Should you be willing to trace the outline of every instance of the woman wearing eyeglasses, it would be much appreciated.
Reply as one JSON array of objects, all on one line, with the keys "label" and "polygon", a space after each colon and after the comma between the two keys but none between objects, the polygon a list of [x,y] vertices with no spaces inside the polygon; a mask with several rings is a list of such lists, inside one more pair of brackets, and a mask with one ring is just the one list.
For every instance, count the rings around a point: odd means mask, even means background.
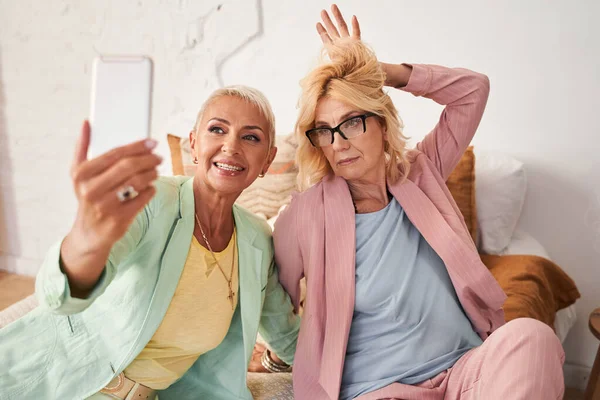
[{"label": "woman wearing eyeglasses", "polygon": [[[481,261],[461,215],[444,182],[468,147],[483,114],[490,88],[487,76],[467,70],[428,65],[379,63],[373,53],[361,42],[357,18],[352,19],[352,35],[337,7],[332,6],[337,28],[324,10],[322,14],[324,25],[316,25],[331,61],[316,68],[303,81],[297,126],[299,177],[303,190],[278,219],[274,234],[276,258],[282,283],[297,308],[300,302],[300,279],[306,277],[306,298],[294,366],[294,390],[296,398],[320,400],[332,399],[561,399],[563,391],[563,350],[552,330],[541,322],[523,318],[505,324],[502,306],[507,297]],[[398,114],[384,86],[429,98],[445,107],[437,124],[416,148],[408,151]]]}]

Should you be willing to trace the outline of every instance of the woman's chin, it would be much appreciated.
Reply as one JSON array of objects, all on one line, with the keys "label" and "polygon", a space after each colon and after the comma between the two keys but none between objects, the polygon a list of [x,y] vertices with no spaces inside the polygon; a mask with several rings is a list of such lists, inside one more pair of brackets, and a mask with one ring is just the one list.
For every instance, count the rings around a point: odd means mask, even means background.
[{"label": "woman's chin", "polygon": [[348,181],[357,180],[361,179],[364,175],[364,171],[359,168],[352,168],[347,167],[343,168],[338,168],[335,172],[336,175],[339,176]]},{"label": "woman's chin", "polygon": [[385,180],[386,169],[384,163],[374,165],[360,161],[346,166],[338,166],[334,171],[336,175],[341,177],[347,181],[360,181],[366,183],[370,182],[375,183],[381,182],[381,178]]}]

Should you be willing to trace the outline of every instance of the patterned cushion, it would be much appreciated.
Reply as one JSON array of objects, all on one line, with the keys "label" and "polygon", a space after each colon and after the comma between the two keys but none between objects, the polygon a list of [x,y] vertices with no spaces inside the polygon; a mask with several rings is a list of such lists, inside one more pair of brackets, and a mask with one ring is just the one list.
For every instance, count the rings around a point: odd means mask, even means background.
[{"label": "patterned cushion", "polygon": [[248,387],[252,394],[254,400],[293,400],[292,375],[291,373],[248,373],[247,378]]},{"label": "patterned cushion", "polygon": [[38,306],[38,302],[34,294],[18,301],[6,308],[0,311],[0,329],[8,325],[14,321],[20,318]]}]

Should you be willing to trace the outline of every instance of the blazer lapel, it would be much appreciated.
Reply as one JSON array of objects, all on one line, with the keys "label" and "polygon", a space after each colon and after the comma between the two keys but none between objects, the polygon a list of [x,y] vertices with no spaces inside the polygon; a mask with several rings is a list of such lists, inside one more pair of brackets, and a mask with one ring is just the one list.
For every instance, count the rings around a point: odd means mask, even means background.
[{"label": "blazer lapel", "polygon": [[408,217],[430,245],[443,260],[460,302],[474,325],[474,328],[484,339],[491,328],[491,321],[486,317],[482,308],[483,304],[493,310],[498,310],[502,305],[506,296],[482,264],[478,253],[469,247],[450,226],[438,209],[420,188],[413,182],[407,178],[404,182],[387,187],[402,206]]},{"label": "blazer lapel", "polygon": [[319,382],[332,400],[338,397],[348,336],[353,314],[355,291],[355,217],[354,208],[347,184],[342,178],[330,176],[323,179],[323,194],[325,222],[325,263],[327,267],[325,271],[325,302],[327,321],[324,334],[324,339]]},{"label": "blazer lapel", "polygon": [[241,316],[244,342],[245,360],[249,361],[256,339],[256,334],[258,330],[258,325],[261,306],[261,292],[263,255],[264,249],[254,246],[254,240],[257,234],[254,226],[250,223],[235,204],[233,210],[236,227],[238,254],[239,282],[240,286],[239,305],[241,308]]},{"label": "blazer lapel", "polygon": [[180,189],[180,201],[179,215],[174,224],[174,228],[164,254],[157,284],[150,302],[148,316],[145,329],[143,329],[132,354],[138,355],[150,340],[158,328],[166,313],[176,289],[187,258],[195,224],[194,209],[193,179],[189,179],[183,183]]},{"label": "blazer lapel", "polygon": [[463,261],[462,265],[467,265],[472,262],[478,260],[477,252],[467,251],[467,246],[451,227],[434,204],[415,183],[408,179],[401,183],[388,186],[388,188],[401,205],[404,210],[411,221],[427,241],[436,251],[446,264],[446,266],[451,268],[455,267],[454,260],[458,257]]}]

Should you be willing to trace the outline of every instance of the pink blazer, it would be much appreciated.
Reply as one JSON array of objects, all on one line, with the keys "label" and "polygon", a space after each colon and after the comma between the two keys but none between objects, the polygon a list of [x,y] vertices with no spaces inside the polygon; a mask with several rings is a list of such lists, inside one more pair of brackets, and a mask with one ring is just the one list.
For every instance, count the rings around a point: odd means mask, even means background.
[{"label": "pink blazer", "polygon": [[[274,234],[275,251],[280,281],[291,297],[296,309],[300,301],[299,282],[304,275],[307,279],[307,294],[294,363],[294,392],[297,399],[338,399],[345,354],[353,313],[355,293],[355,215],[350,193],[345,180],[339,177],[329,176],[305,192],[295,195],[291,203],[278,218]],[[407,156],[412,165],[408,178],[402,183],[388,185],[389,191],[401,205],[412,222],[444,262],[459,299],[475,330],[484,339],[504,323],[503,303],[506,297],[503,291],[480,259],[462,216],[445,183],[447,178],[468,146],[481,119],[489,94],[489,82],[486,76],[463,69],[452,69],[429,65],[414,65],[408,85],[402,89],[417,96],[424,96],[446,106],[437,125]]]}]

